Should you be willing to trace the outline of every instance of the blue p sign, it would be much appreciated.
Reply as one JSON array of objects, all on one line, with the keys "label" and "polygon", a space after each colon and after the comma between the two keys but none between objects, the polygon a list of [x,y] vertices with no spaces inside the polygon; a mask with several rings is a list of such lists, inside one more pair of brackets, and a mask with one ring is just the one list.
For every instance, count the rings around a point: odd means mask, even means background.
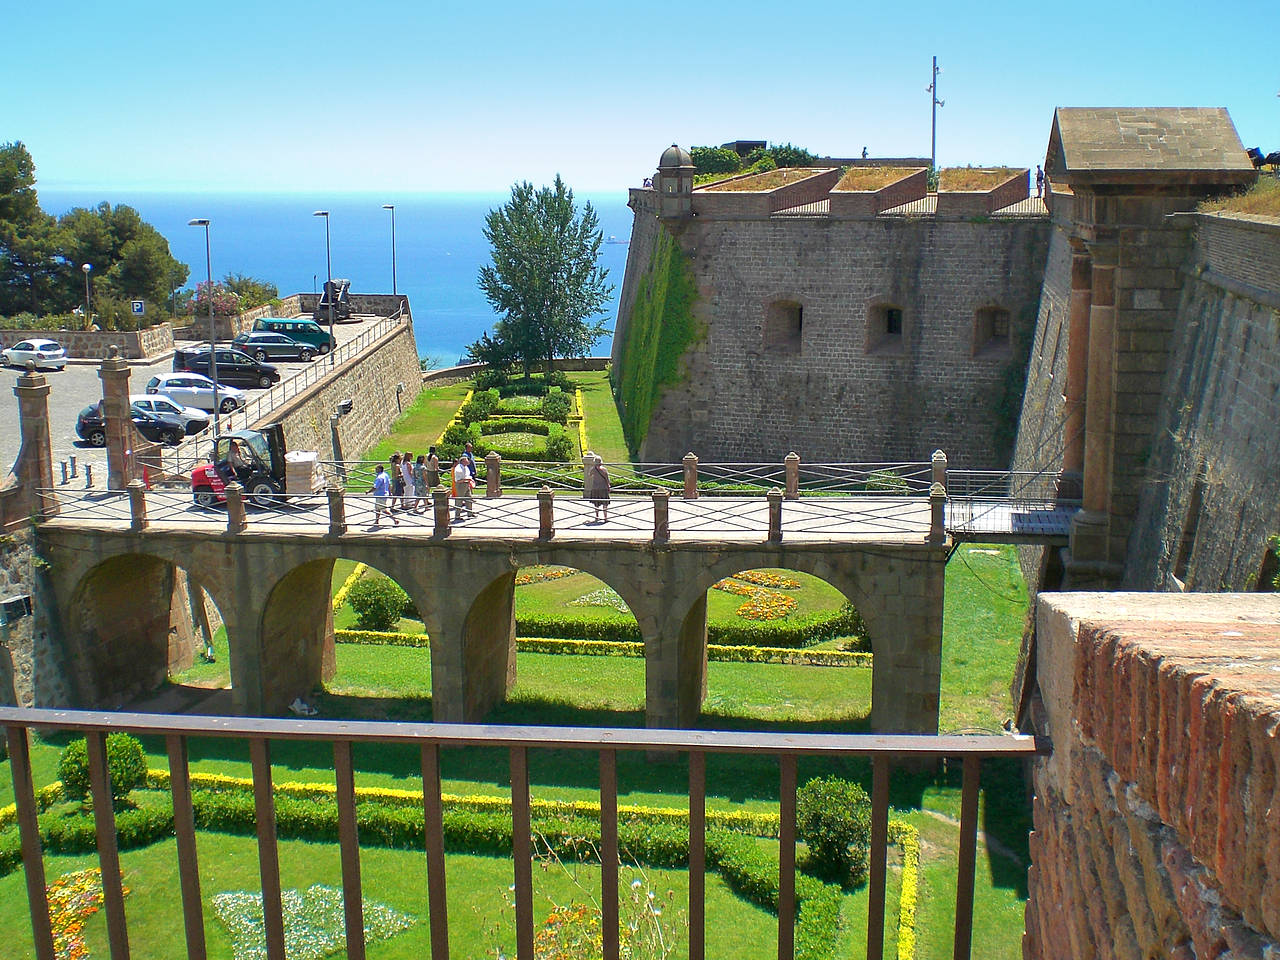
[{"label": "blue p sign", "polygon": [[142,316],[144,313],[144,301],[140,299],[131,300],[131,313],[136,316]]}]

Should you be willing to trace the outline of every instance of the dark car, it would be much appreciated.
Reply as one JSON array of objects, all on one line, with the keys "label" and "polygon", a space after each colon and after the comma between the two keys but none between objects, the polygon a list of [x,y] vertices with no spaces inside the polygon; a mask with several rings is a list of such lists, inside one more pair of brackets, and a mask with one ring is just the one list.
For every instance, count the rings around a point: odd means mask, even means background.
[{"label": "dark car", "polygon": [[[151,413],[130,407],[130,417],[133,425],[144,438],[150,442],[177,445],[190,433],[200,432],[195,423],[185,424],[179,418],[165,414]],[[106,445],[105,423],[99,402],[83,409],[78,416],[76,426],[77,435],[92,446],[101,447]]]},{"label": "dark car", "polygon": [[233,345],[260,362],[265,362],[268,358],[310,361],[316,357],[316,349],[308,344],[301,343],[282,333],[254,331],[242,333],[233,339]]},{"label": "dark car", "polygon": [[[217,348],[215,355],[217,382],[239,387],[269,387],[280,380],[280,374],[275,366],[260,362],[238,349],[226,348]],[[210,367],[209,349],[205,348],[193,350],[174,350],[173,372],[188,372],[208,375]]]}]

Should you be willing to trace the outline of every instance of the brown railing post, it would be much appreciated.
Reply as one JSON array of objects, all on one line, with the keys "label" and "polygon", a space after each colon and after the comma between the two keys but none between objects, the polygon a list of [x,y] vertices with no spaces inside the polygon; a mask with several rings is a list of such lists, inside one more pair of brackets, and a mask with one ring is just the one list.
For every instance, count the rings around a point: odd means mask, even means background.
[{"label": "brown railing post", "polygon": [[964,755],[963,770],[955,919],[955,931],[953,949],[954,960],[969,960],[971,952],[976,853],[976,839],[981,759],[975,755]]},{"label": "brown railing post", "polygon": [[946,455],[942,450],[938,449],[932,454],[931,463],[932,469],[931,480],[931,484],[940,483],[945,489],[947,486],[947,480],[948,460]]},{"label": "brown railing post", "polygon": [[351,741],[338,740],[333,743],[336,795],[339,824],[339,836],[343,893],[346,949],[349,960],[366,960],[359,844]]},{"label": "brown railing post", "polygon": [[170,734],[166,736],[170,778],[170,788],[174,811],[174,823],[178,857],[188,958],[192,960],[206,960],[206,947],[193,810],[190,787],[188,755],[186,740],[182,735]]},{"label": "brown railing post", "polygon": [[442,486],[432,491],[434,515],[434,535],[439,536],[447,536],[450,530],[449,499],[449,490]]},{"label": "brown railing post", "polygon": [[345,497],[343,489],[337,485],[327,489],[329,520],[329,533],[333,536],[341,536],[347,532],[347,525],[345,515]]},{"label": "brown railing post", "polygon": [[887,829],[889,797],[889,758],[877,754],[873,759],[873,773],[868,894],[867,960],[883,960],[885,899],[886,895],[886,868],[888,833]]},{"label": "brown railing post", "polygon": [[133,479],[128,482],[127,486],[130,505],[130,514],[131,520],[130,529],[135,532],[141,531],[147,528],[148,524],[145,495],[145,485],[141,479]]},{"label": "brown railing post", "polygon": [[775,487],[767,492],[768,508],[768,540],[775,542],[782,538],[782,508],[783,492]]},{"label": "brown railing post", "polygon": [[669,508],[670,492],[665,490],[653,490],[651,494],[654,512],[654,527],[653,540],[658,541],[667,541],[670,537],[669,514]]},{"label": "brown railing post", "polygon": [[510,769],[513,846],[517,956],[518,960],[533,960],[534,952],[531,828],[531,818],[527,750],[524,746],[512,746],[510,750]]},{"label": "brown railing post", "polygon": [[232,534],[238,534],[246,528],[247,522],[243,498],[243,488],[237,481],[226,485],[225,492],[227,507],[227,533]]},{"label": "brown railing post", "polygon": [[798,499],[800,495],[799,488],[799,473],[800,457],[794,450],[784,458],[785,476],[785,499]]},{"label": "brown railing post", "polygon": [[554,492],[545,484],[538,493],[539,517],[539,538],[550,538],[554,536]]},{"label": "brown railing post", "polygon": [[95,823],[102,889],[108,929],[108,939],[112,958],[127,958],[130,954],[118,852],[114,806],[107,760],[106,733],[90,731],[86,737],[92,803]]},{"label": "brown railing post", "polygon": [[945,508],[947,500],[946,489],[941,483],[934,482],[930,490],[930,527],[927,542],[936,544],[944,542],[946,537],[945,524]]},{"label": "brown railing post", "polygon": [[502,458],[497,452],[491,452],[485,456],[486,476],[486,498],[495,498],[502,496],[501,479],[501,468]]},{"label": "brown railing post", "polygon": [[32,778],[29,733],[26,727],[8,726],[6,734],[14,786],[23,863],[37,960],[56,960],[45,880],[44,864]]},{"label": "brown railing post", "polygon": [[286,960],[276,825],[269,742],[261,737],[256,737],[250,741],[250,748],[261,885],[264,914],[264,936],[268,960]]},{"label": "brown railing post", "polygon": [[616,751],[605,749],[600,751],[599,761],[600,765],[601,894],[602,960],[619,960],[619,920],[618,897],[619,864]]},{"label": "brown railing post", "polygon": [[797,760],[793,754],[784,754],[780,759],[779,861],[780,865],[778,904],[778,960],[793,960],[794,954],[796,830],[797,776]]},{"label": "brown railing post", "polygon": [[444,848],[439,756],[439,748],[433,743],[425,743],[421,749],[425,837],[427,864],[428,904],[431,950],[431,960],[448,960],[449,953],[446,884],[446,864]]},{"label": "brown railing post", "polygon": [[689,901],[688,906],[689,928],[689,960],[705,960],[705,753],[692,751],[689,756]]},{"label": "brown railing post", "polygon": [[694,453],[690,452],[683,457],[683,499],[698,499],[698,471],[699,459]]}]

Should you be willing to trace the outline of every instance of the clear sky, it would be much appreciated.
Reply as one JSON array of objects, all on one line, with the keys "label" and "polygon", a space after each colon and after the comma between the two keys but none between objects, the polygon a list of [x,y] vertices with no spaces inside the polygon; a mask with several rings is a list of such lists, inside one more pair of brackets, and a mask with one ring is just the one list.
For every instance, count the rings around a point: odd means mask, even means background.
[{"label": "clear sky", "polygon": [[650,174],[664,145],[717,143],[737,138],[795,142],[821,154],[929,155],[929,59],[936,54],[940,63],[939,163],[1033,165],[1042,158],[1054,106],[1226,106],[1246,146],[1280,150],[1280,8],[1272,2],[1080,2],[1059,4],[780,2],[484,2],[284,0],[8,2],[4,5],[0,58],[6,84],[0,107],[0,141],[21,140],[30,147],[42,187],[260,191],[500,191],[518,178],[545,182],[559,171],[577,191],[624,188]]}]

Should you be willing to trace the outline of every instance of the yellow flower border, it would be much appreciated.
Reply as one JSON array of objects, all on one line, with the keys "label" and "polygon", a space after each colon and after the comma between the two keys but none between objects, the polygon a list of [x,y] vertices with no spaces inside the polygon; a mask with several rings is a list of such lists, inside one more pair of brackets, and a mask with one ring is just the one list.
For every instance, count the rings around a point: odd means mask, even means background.
[{"label": "yellow flower border", "polygon": [[469,389],[455,411],[455,413],[435,440],[435,445],[438,446],[443,443],[444,435],[451,426],[458,422],[461,409],[473,398],[474,391]]},{"label": "yellow flower border", "polygon": [[346,601],[347,595],[353,586],[363,575],[367,569],[367,564],[359,562],[332,598],[332,608],[335,614],[339,611]]}]

